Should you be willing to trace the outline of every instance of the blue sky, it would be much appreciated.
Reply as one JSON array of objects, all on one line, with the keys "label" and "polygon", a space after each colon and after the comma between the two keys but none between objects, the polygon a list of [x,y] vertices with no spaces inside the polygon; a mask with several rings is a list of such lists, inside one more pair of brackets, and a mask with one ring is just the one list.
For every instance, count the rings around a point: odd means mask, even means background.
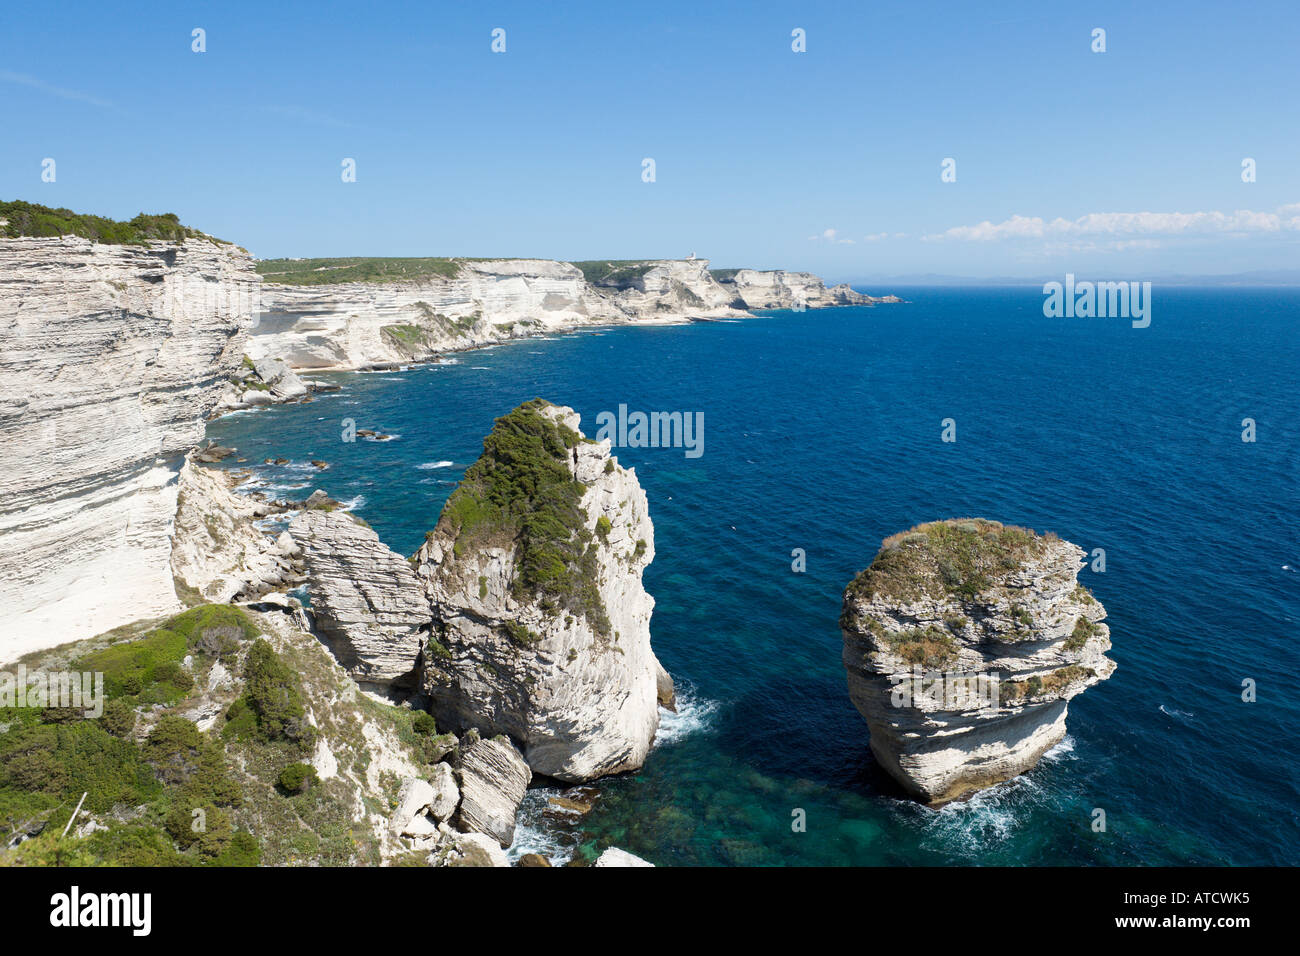
[{"label": "blue sky", "polygon": [[[928,273],[982,276],[1094,273],[1122,277],[1300,267],[1300,9],[1297,3],[890,3],[534,3],[132,4],[128,15],[101,4],[6,4],[0,15],[0,195],[127,219],[139,211],[176,211],[185,222],[243,245],[259,256],[403,255],[532,256],[569,259],[707,256],[718,266],[807,268],[839,280]],[[491,53],[491,30],[506,29],[506,53]],[[957,182],[940,182],[941,161],[956,159]],[[342,159],[356,159],[357,182],[341,182]],[[207,53],[190,51],[195,27],[206,29]],[[57,160],[57,182],[40,181],[45,157]],[[807,53],[790,50],[794,28],[806,30]],[[1090,50],[1095,27],[1106,29],[1106,53]],[[1257,163],[1257,182],[1241,182],[1244,157]],[[656,182],[640,178],[645,157],[656,162]]]}]

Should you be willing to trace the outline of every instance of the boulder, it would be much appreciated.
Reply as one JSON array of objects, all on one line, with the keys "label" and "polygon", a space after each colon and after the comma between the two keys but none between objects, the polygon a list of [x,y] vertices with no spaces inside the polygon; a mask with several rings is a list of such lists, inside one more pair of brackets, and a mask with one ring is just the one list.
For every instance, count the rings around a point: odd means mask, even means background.
[{"label": "boulder", "polygon": [[[397,799],[398,805],[390,817],[389,830],[395,836],[412,835],[413,825],[418,819],[428,822],[425,813],[438,798],[438,794],[430,783],[420,778],[408,778],[402,782]],[[428,835],[427,830],[420,835]],[[435,830],[436,826],[429,825]]]},{"label": "boulder", "polygon": [[375,532],[341,511],[302,510],[290,526],[291,537],[301,546],[309,579],[311,607],[317,627],[340,663],[361,683],[378,688],[414,685],[416,666],[425,642],[431,610],[409,564],[382,544]]},{"label": "boulder", "polygon": [[652,867],[655,865],[632,854],[617,848],[607,848],[594,863],[594,867]]},{"label": "boulder", "polygon": [[517,811],[531,779],[531,773],[522,755],[503,737],[480,740],[461,750],[459,771],[461,802],[454,821],[461,831],[487,834],[497,840],[502,847],[508,847],[513,841]]},{"label": "boulder", "polygon": [[436,796],[429,806],[429,813],[440,822],[452,817],[460,803],[460,792],[452,767],[446,763],[439,763],[434,766],[431,784]]}]

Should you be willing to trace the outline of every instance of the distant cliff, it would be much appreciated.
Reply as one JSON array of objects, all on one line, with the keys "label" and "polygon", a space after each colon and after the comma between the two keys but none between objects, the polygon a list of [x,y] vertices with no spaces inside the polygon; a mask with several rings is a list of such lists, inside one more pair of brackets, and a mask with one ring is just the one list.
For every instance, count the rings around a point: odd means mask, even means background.
[{"label": "distant cliff", "polygon": [[[259,282],[251,257],[237,247],[203,238],[167,242],[150,240],[133,226],[116,245],[73,236],[0,238],[0,448],[0,603],[5,609],[0,659],[90,636],[126,622],[178,607],[169,560],[179,472],[185,452],[198,444],[230,372],[239,364]],[[62,228],[42,206],[4,228]]]},{"label": "distant cliff", "polygon": [[533,259],[328,259],[320,260],[268,260],[257,264],[264,279],[263,308],[247,347],[252,358],[280,358],[296,369],[347,369],[399,364],[484,344],[583,326],[747,316],[755,308],[808,308],[893,301],[862,295],[843,285],[829,289],[813,274],[740,270],[710,272],[708,259],[568,262]]}]

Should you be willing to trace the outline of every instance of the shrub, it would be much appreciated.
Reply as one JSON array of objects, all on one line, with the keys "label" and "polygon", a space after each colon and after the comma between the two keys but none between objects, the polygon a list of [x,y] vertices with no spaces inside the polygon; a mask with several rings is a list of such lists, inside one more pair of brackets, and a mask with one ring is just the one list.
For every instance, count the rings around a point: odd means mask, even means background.
[{"label": "shrub", "polygon": [[535,398],[496,420],[490,434],[485,438],[483,455],[465,472],[464,480],[447,501],[438,524],[454,541],[453,553],[459,557],[467,548],[491,542],[514,542],[519,557],[512,589],[518,597],[534,597],[549,605],[585,614],[597,634],[608,635],[608,617],[596,583],[597,557],[581,501],[586,488],[570,472],[570,452],[581,439],[577,433],[542,413],[550,404]]},{"label": "shrub", "polygon": [[433,736],[437,734],[437,725],[433,716],[427,712],[421,711],[415,714],[413,721],[413,728],[416,733],[425,736]]},{"label": "shrub", "polygon": [[77,213],[65,208],[53,208],[23,201],[0,202],[0,220],[7,220],[6,225],[0,225],[0,237],[34,236],[39,237],[72,235],[107,244],[143,244],[151,240],[182,241],[188,238],[211,238],[199,231],[182,225],[175,214],[139,214],[127,223],[103,217]]},{"label": "shrub", "polygon": [[1064,648],[1069,651],[1076,651],[1081,650],[1097,631],[1096,625],[1087,618],[1080,616],[1077,620],[1070,636],[1064,643]]},{"label": "shrub", "polygon": [[133,733],[137,719],[136,712],[128,703],[121,699],[110,699],[105,702],[100,721],[105,731],[116,737],[124,738],[129,736]]},{"label": "shrub", "polygon": [[[305,745],[313,735],[303,720],[304,710],[293,672],[284,663],[265,639],[259,638],[250,648],[245,662],[244,675],[247,690],[241,699],[255,722],[258,736],[265,741],[288,739]],[[229,710],[227,720],[243,718],[244,712],[238,711],[233,719]]]},{"label": "shrub", "polygon": [[290,794],[297,794],[305,791],[320,782],[316,772],[310,764],[299,762],[286,766],[279,775],[279,784],[281,788]]}]

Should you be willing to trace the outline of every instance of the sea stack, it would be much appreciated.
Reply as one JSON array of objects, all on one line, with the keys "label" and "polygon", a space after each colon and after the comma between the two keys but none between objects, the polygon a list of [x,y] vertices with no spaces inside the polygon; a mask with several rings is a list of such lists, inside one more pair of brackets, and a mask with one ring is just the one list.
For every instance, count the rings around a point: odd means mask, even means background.
[{"label": "sea stack", "polygon": [[417,576],[424,582],[434,617],[424,668],[424,690],[439,727],[477,727],[484,736],[505,735],[519,747],[532,771],[570,783],[640,768],[657,731],[659,703],[672,704],[672,682],[651,650],[649,624],[654,601],[642,586],[642,572],[655,555],[647,499],[633,471],[619,466],[608,441],[596,442],[581,435],[578,414],[536,398],[497,420],[478,461],[470,467],[415,559]]},{"label": "sea stack", "polygon": [[1117,665],[1104,655],[1111,645],[1103,606],[1076,580],[1085,556],[1082,549],[1057,537],[982,519],[959,519],[927,523],[886,539],[872,563],[845,590],[841,620],[849,694],[869,726],[871,750],[884,769],[918,800],[937,806],[1023,773],[1065,736],[1068,700],[1111,675]]}]

